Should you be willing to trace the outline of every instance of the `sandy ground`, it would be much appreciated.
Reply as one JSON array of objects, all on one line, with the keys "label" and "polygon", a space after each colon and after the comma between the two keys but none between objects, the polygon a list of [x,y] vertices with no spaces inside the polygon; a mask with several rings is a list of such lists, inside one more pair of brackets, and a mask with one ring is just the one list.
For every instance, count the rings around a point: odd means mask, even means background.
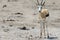
[{"label": "sandy ground", "polygon": [[[8,0],[0,0],[0,40],[60,40],[60,5],[59,4],[60,4],[60,0],[46,0],[46,5],[45,5],[45,8],[47,8],[49,10],[50,16],[49,19],[47,19],[48,20],[48,28],[51,37],[52,36],[52,37],[57,37],[56,39],[40,39],[39,37],[41,36],[39,34],[40,33],[40,24],[39,23],[37,23],[37,18],[38,18],[38,15],[33,15],[33,14],[37,14],[38,13],[38,8],[37,8],[37,5],[36,6],[37,3],[36,0],[10,0],[9,2]],[[26,28],[30,30],[22,30],[20,28],[21,28],[25,26]],[[17,14],[17,13],[21,13],[21,14]],[[5,5],[8,5],[5,7]],[[11,20],[10,19],[11,19]],[[9,20],[10,20],[10,21]]]}]

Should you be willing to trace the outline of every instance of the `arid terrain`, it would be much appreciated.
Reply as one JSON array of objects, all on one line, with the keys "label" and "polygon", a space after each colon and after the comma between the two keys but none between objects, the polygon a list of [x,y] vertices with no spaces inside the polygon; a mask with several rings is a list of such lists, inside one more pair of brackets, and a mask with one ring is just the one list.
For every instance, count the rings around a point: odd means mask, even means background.
[{"label": "arid terrain", "polygon": [[[37,2],[36,0],[0,0],[0,40],[60,40],[60,0],[46,0],[45,7],[46,8],[49,10],[49,14],[50,14],[49,18],[47,19],[48,25],[48,30],[50,34],[50,36],[54,37],[58,37],[54,39],[42,39],[38,38],[40,37],[40,24],[38,22],[38,14],[36,13],[38,13]],[[27,30],[23,30],[20,28],[25,27],[27,28]],[[35,15],[33,14],[37,14],[37,15]]]}]

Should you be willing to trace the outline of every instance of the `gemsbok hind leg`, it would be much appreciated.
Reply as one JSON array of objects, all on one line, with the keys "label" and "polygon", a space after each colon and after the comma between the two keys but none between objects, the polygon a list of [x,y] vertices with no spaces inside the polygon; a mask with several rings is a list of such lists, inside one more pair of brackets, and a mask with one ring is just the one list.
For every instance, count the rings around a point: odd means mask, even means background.
[{"label": "gemsbok hind leg", "polygon": [[43,36],[43,22],[41,20],[40,25],[40,38],[44,37]]},{"label": "gemsbok hind leg", "polygon": [[46,27],[46,33],[47,31],[46,37],[49,38],[48,26],[46,21],[46,25],[45,23]]},{"label": "gemsbok hind leg", "polygon": [[43,22],[43,28],[44,38],[46,38],[46,29],[45,22]]}]

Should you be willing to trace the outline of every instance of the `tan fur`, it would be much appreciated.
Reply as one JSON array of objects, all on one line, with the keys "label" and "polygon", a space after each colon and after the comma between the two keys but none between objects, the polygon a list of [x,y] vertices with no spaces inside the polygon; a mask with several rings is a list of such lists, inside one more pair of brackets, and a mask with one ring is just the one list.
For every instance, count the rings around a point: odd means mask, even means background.
[{"label": "tan fur", "polygon": [[41,13],[40,11],[39,14],[39,19],[42,19],[40,18],[45,19],[46,19],[46,15],[49,13],[47,9],[42,9]]}]

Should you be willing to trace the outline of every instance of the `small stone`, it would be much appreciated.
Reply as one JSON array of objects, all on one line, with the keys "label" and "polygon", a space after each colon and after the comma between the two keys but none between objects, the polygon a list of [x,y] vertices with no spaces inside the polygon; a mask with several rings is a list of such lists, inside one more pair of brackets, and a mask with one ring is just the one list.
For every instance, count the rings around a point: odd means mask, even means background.
[{"label": "small stone", "polygon": [[19,28],[22,30],[26,30],[26,27],[21,27],[23,28]]},{"label": "small stone", "polygon": [[55,2],[52,3],[55,4]]},{"label": "small stone", "polygon": [[18,12],[14,14],[17,15],[19,14],[23,15],[23,13],[21,13]]},{"label": "small stone", "polygon": [[31,34],[30,37],[33,37]]},{"label": "small stone", "polygon": [[33,15],[37,15],[35,12]]},{"label": "small stone", "polygon": [[8,29],[3,29],[4,32],[8,32],[10,30]]},{"label": "small stone", "polygon": [[8,21],[16,21],[12,19],[8,19],[10,20],[5,20]]},{"label": "small stone", "polygon": [[3,20],[3,23],[5,23],[5,20]]},{"label": "small stone", "polygon": [[2,28],[5,28],[5,26],[2,26]]},{"label": "small stone", "polygon": [[34,27],[31,28],[34,29]]},{"label": "small stone", "polygon": [[5,7],[7,7],[7,5],[3,5],[3,9]]},{"label": "small stone", "polygon": [[10,2],[10,0],[7,1]]},{"label": "small stone", "polygon": [[14,25],[9,25],[11,27]]},{"label": "small stone", "polygon": [[18,29],[25,30],[30,30],[28,29],[24,26],[25,27],[20,28],[19,26]]}]

